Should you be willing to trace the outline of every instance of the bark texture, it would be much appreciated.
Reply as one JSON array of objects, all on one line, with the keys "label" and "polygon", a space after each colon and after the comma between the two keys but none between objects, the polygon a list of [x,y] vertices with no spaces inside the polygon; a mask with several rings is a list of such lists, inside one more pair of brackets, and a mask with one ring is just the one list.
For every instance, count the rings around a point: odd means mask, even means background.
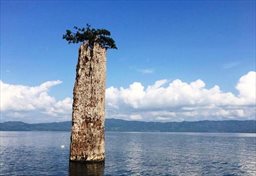
[{"label": "bark texture", "polygon": [[93,49],[91,48],[85,43],[80,46],[79,51],[79,55],[78,62],[76,70],[76,79],[73,92],[73,101],[72,124],[71,140],[70,149],[70,161],[86,161],[91,162],[104,161],[105,157],[104,125],[105,117],[104,119],[105,109],[105,97],[106,63],[106,49],[101,47],[97,44],[94,45]]}]

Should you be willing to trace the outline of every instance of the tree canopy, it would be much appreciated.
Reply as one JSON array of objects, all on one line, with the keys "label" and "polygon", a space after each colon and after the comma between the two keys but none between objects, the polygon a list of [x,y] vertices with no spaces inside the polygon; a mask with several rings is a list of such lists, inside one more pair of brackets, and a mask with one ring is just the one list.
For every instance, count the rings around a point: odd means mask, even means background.
[{"label": "tree canopy", "polygon": [[88,42],[89,46],[89,47],[93,48],[94,44],[94,43],[98,43],[101,47],[108,49],[110,48],[113,49],[117,49],[115,42],[110,36],[111,35],[110,31],[109,31],[105,29],[98,29],[92,28],[88,23],[85,28],[79,28],[75,26],[74,25],[75,32],[73,32],[70,30],[66,30],[66,34],[63,35],[63,39],[67,40],[69,44],[72,43]]}]

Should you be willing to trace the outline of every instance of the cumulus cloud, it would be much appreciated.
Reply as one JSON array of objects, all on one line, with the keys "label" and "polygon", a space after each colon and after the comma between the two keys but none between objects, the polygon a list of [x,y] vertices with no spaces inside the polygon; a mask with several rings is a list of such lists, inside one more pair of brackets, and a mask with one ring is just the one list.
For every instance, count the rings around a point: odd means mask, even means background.
[{"label": "cumulus cloud", "polygon": [[[70,116],[72,100],[68,97],[62,100],[56,100],[52,95],[51,97],[48,93],[51,87],[61,84],[61,81],[58,80],[54,81],[48,81],[38,86],[31,87],[29,86],[9,84],[0,81],[1,99],[0,109],[2,118],[8,117],[13,118],[26,117],[28,114],[29,116],[34,115],[35,117],[42,116],[47,116],[47,117],[51,116],[64,118],[64,119]],[[37,121],[35,118],[34,121]],[[9,119],[4,119],[7,120]]]},{"label": "cumulus cloud", "polygon": [[157,81],[152,85],[145,87],[139,82],[134,82],[127,88],[119,88],[111,87],[106,90],[108,117],[143,120],[151,120],[170,121],[174,120],[178,121],[183,120],[199,120],[210,119],[214,120],[223,119],[251,119],[255,118],[255,108],[256,102],[255,98],[256,84],[256,72],[251,71],[240,78],[236,86],[239,93],[237,96],[230,92],[225,92],[221,91],[220,87],[216,85],[211,88],[207,89],[205,84],[201,79],[188,83],[184,82],[178,79],[171,82],[164,80]]},{"label": "cumulus cloud", "polygon": [[[256,72],[251,71],[241,77],[236,84],[237,94],[229,92],[223,92],[220,87],[216,85],[208,89],[205,84],[201,79],[188,83],[178,79],[170,81],[164,79],[156,81],[153,85],[145,86],[139,82],[134,82],[128,88],[119,87],[121,88],[111,87],[107,88],[106,93],[106,118],[117,118],[131,120],[160,121],[206,120],[241,119],[255,119],[256,111]],[[0,92],[1,102],[0,107],[2,120],[17,120],[37,122],[38,121],[52,121],[71,120],[71,115],[72,99],[68,97],[58,101],[55,97],[49,95],[49,90],[54,86],[61,84],[61,81],[57,80],[55,81],[49,81],[37,86],[29,86],[9,84],[0,81]]]},{"label": "cumulus cloud", "polygon": [[250,71],[252,72],[249,72],[245,75],[240,78],[237,84],[236,88],[239,92],[239,97],[242,101],[243,99],[243,103],[251,104],[255,104],[256,98],[256,92],[255,88],[256,84],[256,72]]}]

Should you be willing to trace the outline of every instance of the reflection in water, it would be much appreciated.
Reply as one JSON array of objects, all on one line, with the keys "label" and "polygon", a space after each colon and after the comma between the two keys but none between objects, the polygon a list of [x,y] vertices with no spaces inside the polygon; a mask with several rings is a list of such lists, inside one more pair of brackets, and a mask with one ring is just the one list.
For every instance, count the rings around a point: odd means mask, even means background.
[{"label": "reflection in water", "polygon": [[192,133],[132,133],[106,132],[106,158],[105,163],[88,164],[82,163],[69,163],[69,148],[60,146],[69,146],[70,132],[34,132],[0,132],[0,175],[68,175],[72,176],[87,175],[111,175],[145,175],[149,176],[162,175],[195,176],[200,175],[204,176],[213,175],[237,175],[256,176],[256,133],[252,134],[232,134]]},{"label": "reflection in water", "polygon": [[[139,135],[138,135],[135,137],[132,136],[132,135],[125,138],[127,139],[127,143],[124,146],[124,150],[127,151],[125,156],[126,160],[126,162],[124,162],[127,166],[127,168],[134,168],[129,170],[141,170],[141,168],[143,168],[142,152],[143,150],[142,146],[143,136]],[[136,173],[125,173],[128,175],[134,174]]]},{"label": "reflection in water", "polygon": [[91,163],[75,162],[69,162],[69,175],[72,176],[103,176],[104,174],[104,166],[105,166],[104,162]]}]

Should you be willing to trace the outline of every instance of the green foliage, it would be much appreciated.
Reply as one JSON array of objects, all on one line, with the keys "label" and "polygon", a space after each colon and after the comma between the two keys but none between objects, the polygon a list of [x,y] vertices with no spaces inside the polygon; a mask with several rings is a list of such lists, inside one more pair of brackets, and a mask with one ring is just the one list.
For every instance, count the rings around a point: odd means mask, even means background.
[{"label": "green foliage", "polygon": [[70,30],[66,30],[66,34],[63,35],[63,39],[67,40],[69,44],[71,43],[88,42],[89,45],[92,49],[94,45],[94,43],[98,43],[101,47],[108,49],[110,48],[113,49],[117,49],[115,42],[110,36],[111,34],[108,30],[104,29],[99,29],[91,28],[91,27],[88,23],[86,27],[87,28],[79,28],[75,26],[74,29],[77,31],[73,32]]}]

